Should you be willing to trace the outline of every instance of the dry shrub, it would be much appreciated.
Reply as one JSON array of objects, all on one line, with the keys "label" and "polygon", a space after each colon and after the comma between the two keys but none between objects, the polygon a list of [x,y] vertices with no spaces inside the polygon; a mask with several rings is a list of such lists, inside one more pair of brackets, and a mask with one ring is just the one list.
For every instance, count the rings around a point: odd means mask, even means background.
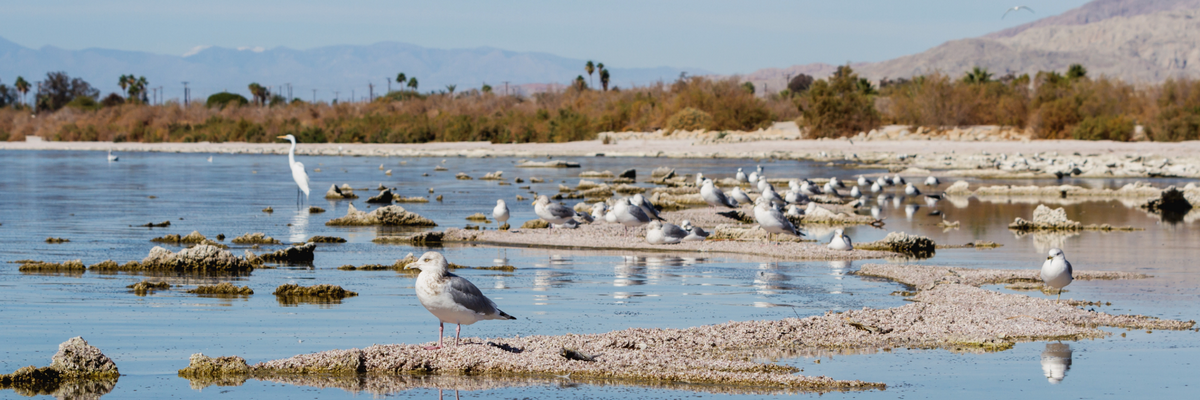
[{"label": "dry shrub", "polygon": [[687,131],[705,130],[712,124],[712,116],[705,112],[694,108],[688,107],[674,114],[667,120],[666,129],[669,133],[680,130]]}]

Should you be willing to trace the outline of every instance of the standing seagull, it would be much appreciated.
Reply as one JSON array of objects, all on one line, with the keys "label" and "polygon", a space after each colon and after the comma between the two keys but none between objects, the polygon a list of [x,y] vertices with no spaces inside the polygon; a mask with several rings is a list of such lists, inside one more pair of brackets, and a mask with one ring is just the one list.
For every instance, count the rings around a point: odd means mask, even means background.
[{"label": "standing seagull", "polygon": [[288,154],[288,161],[292,174],[294,180],[298,187],[297,199],[299,204],[300,199],[299,192],[303,192],[304,197],[306,200],[310,193],[308,176],[302,163],[296,161],[294,156],[296,147],[296,140],[294,136],[290,134],[283,136],[278,136],[277,139],[285,139],[291,141],[291,147]]},{"label": "standing seagull", "polygon": [[643,212],[653,220],[663,220],[659,215],[657,208],[651,203],[643,197],[640,193],[636,194],[632,197],[632,203],[636,205],[643,210]]},{"label": "standing seagull", "polygon": [[1027,6],[1015,6],[1006,10],[1006,11],[1002,16],[1002,20],[1006,17],[1008,13],[1021,10],[1022,9],[1028,10],[1029,12],[1034,13],[1036,14],[1033,9]]},{"label": "standing seagull", "polygon": [[712,207],[719,207],[736,208],[736,204],[732,204],[724,193],[718,188],[714,184],[712,180],[706,179],[703,183],[700,193],[703,200]]},{"label": "standing seagull", "polygon": [[439,338],[437,346],[424,347],[428,350],[441,349],[443,344],[444,323],[456,324],[455,346],[458,345],[462,325],[469,325],[481,320],[497,319],[512,320],[517,319],[502,311],[471,282],[448,271],[448,263],[442,254],[435,252],[427,252],[416,262],[408,264],[404,269],[415,268],[421,271],[416,280],[416,294],[421,304],[430,312],[439,319]]},{"label": "standing seagull", "polygon": [[745,183],[749,181],[748,180],[747,175],[743,172],[742,168],[738,168],[735,177],[736,180],[741,183]]},{"label": "standing seagull", "polygon": [[743,191],[738,187],[735,186],[731,191],[729,197],[730,197],[737,202],[740,203],[752,204],[753,203],[749,196]]},{"label": "standing seagull", "polygon": [[848,251],[853,249],[852,241],[848,236],[844,234],[844,228],[838,228],[832,238],[828,246],[831,249]]},{"label": "standing seagull", "polygon": [[906,184],[905,190],[905,194],[908,196],[916,196],[921,194],[921,192],[910,182]]},{"label": "standing seagull", "polygon": [[770,241],[772,235],[783,233],[791,234],[797,236],[803,236],[803,233],[796,229],[794,225],[779,210],[772,206],[768,200],[761,197],[755,201],[757,202],[754,208],[754,218],[761,228],[765,230],[769,233],[768,241]]},{"label": "standing seagull", "polygon": [[555,203],[551,203],[546,195],[541,195],[533,202],[535,213],[540,218],[551,224],[557,225],[561,225],[573,219],[576,214],[574,210],[560,204]]},{"label": "standing seagull", "polygon": [[1058,295],[1056,302],[1060,300],[1062,289],[1073,281],[1073,272],[1071,264],[1065,258],[1063,251],[1057,248],[1054,248],[1049,251],[1048,256],[1042,267],[1041,274],[1041,278],[1046,286],[1058,289]]},{"label": "standing seagull", "polygon": [[627,197],[618,201],[610,213],[614,216],[614,222],[619,223],[625,226],[626,235],[628,233],[628,228],[631,227],[637,228],[650,222],[651,218],[639,207],[631,203]]},{"label": "standing seagull", "polygon": [[510,212],[507,206],[505,201],[502,199],[498,199],[497,204],[493,210],[492,217],[502,224],[506,224],[506,222],[510,216]]},{"label": "standing seagull", "polygon": [[114,162],[119,161],[119,156],[114,156],[111,150],[112,149],[108,150],[107,159],[110,162]]}]

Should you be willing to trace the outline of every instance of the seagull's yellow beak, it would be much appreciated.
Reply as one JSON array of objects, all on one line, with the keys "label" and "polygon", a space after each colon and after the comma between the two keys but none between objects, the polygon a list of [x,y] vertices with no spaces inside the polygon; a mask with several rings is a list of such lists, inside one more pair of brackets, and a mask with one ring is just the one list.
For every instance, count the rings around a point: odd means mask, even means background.
[{"label": "seagull's yellow beak", "polygon": [[1053,258],[1052,256],[1048,256],[1047,259],[1048,260],[1052,260]]}]

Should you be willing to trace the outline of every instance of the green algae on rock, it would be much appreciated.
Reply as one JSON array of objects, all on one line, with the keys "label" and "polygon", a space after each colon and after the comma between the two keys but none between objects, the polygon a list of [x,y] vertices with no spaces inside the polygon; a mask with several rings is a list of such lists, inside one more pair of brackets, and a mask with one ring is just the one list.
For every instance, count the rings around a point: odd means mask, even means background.
[{"label": "green algae on rock", "polygon": [[46,243],[57,244],[70,242],[70,240],[65,238],[52,237],[48,237],[45,241]]},{"label": "green algae on rock", "polygon": [[231,240],[232,243],[239,244],[281,244],[280,241],[272,237],[266,236],[265,233],[259,232],[253,233],[246,233]]},{"label": "green algae on rock", "polygon": [[438,226],[433,221],[407,211],[400,206],[392,205],[375,209],[369,213],[358,210],[350,203],[346,216],[330,220],[325,225],[332,226],[369,226],[374,225],[397,226],[410,226],[433,227]]},{"label": "green algae on rock", "polygon": [[244,296],[253,295],[254,291],[250,287],[246,286],[238,287],[229,282],[222,282],[216,285],[201,285],[194,289],[187,290],[186,293],[218,296]]},{"label": "green algae on rock", "polygon": [[434,244],[441,243],[443,239],[443,232],[431,231],[427,231],[401,236],[380,236],[373,239],[372,242],[382,244]]},{"label": "green algae on rock", "polygon": [[305,242],[314,243],[345,243],[348,241],[345,239],[340,237],[328,236],[312,236]]},{"label": "green algae on rock", "polygon": [[936,251],[936,243],[927,237],[916,235],[910,235],[903,232],[890,232],[885,238],[879,241],[855,244],[855,249],[871,250],[890,251],[922,258],[932,257]]},{"label": "green algae on rock", "polygon": [[250,374],[251,370],[243,358],[235,356],[218,357],[214,358],[206,356],[201,353],[196,353],[190,356],[189,365],[177,371],[177,376],[188,379],[192,388],[197,390],[211,385],[224,386],[240,386]]},{"label": "green algae on rock", "polygon": [[167,290],[172,286],[164,281],[157,282],[152,282],[148,280],[143,280],[143,281],[130,285],[126,286],[139,296],[144,296],[149,293],[159,290]]},{"label": "green algae on rock", "polygon": [[346,290],[337,285],[321,284],[306,287],[294,284],[282,284],[271,294],[274,294],[279,304],[286,306],[294,306],[302,303],[325,304],[339,304],[343,298],[358,296],[356,292]]},{"label": "green algae on rock", "polygon": [[521,227],[523,229],[548,229],[550,224],[546,221],[541,219],[533,219],[535,220],[530,220],[523,223]]},{"label": "green algae on rock", "polygon": [[307,243],[300,245],[292,246],[269,253],[265,253],[261,255],[255,255],[246,249],[246,259],[250,262],[256,264],[260,264],[269,262],[274,263],[309,263],[313,261],[314,257],[314,252],[316,247],[315,243]]},{"label": "green algae on rock", "polygon": [[79,398],[98,397],[111,391],[119,378],[119,372],[112,360],[95,347],[90,345],[81,337],[74,337],[59,345],[59,351],[51,357],[51,365],[41,368],[30,366],[19,369],[12,374],[0,374],[0,389],[12,389],[18,393],[26,396],[51,395],[61,398]]},{"label": "green algae on rock", "polygon": [[255,267],[247,260],[237,257],[228,251],[215,246],[201,244],[191,248],[183,249],[176,253],[157,246],[152,249],[147,257],[135,266],[140,270],[173,270],[185,272],[222,273],[237,273],[249,271]]},{"label": "green algae on rock", "polygon": [[18,272],[29,273],[82,273],[88,268],[79,260],[71,260],[60,263],[56,263],[28,260],[21,260]]}]

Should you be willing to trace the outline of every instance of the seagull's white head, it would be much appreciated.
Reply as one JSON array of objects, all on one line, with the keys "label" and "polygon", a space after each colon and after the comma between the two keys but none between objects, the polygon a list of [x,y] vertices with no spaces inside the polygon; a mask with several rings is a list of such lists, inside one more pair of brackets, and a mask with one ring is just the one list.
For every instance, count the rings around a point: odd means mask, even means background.
[{"label": "seagull's white head", "polygon": [[692,225],[689,220],[683,220],[680,226],[685,230],[690,230],[692,226]]},{"label": "seagull's white head", "polygon": [[539,195],[532,204],[535,205],[541,204],[543,205],[547,205],[550,203],[549,198],[545,195]]},{"label": "seagull's white head", "polygon": [[844,230],[843,228],[839,228],[835,230],[837,236],[844,236]]},{"label": "seagull's white head", "polygon": [[498,199],[497,201],[497,205],[500,206],[505,206],[506,208],[506,202],[502,199]]},{"label": "seagull's white head", "polygon": [[447,270],[449,264],[443,255],[437,252],[433,252],[431,251],[424,254],[416,261],[405,266],[405,269],[418,269],[423,272],[428,271],[439,272]]},{"label": "seagull's white head", "polygon": [[1049,251],[1048,255],[1047,260],[1049,260],[1057,258],[1065,258],[1065,256],[1062,250],[1057,248],[1054,248]]},{"label": "seagull's white head", "polygon": [[650,229],[657,230],[662,228],[662,224],[660,221],[656,220],[652,220],[648,225],[648,229]]}]

